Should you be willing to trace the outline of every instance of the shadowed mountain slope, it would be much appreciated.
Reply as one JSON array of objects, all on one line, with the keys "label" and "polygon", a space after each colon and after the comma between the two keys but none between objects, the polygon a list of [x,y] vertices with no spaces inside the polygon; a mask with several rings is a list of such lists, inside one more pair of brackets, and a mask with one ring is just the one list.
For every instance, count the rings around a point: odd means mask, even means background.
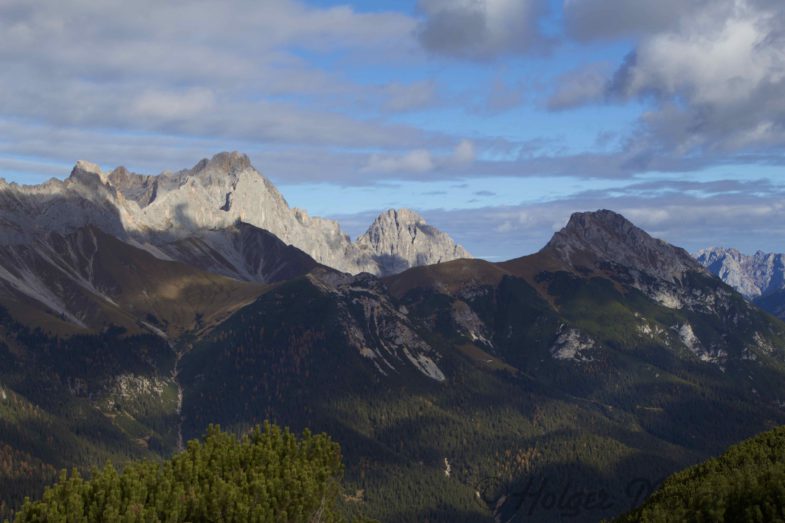
[{"label": "shadowed mountain slope", "polygon": [[265,289],[260,285],[247,285],[182,263],[161,260],[94,227],[88,226],[65,235],[53,233],[37,238],[29,244],[0,246],[0,304],[26,324],[56,331],[95,331],[111,326],[120,326],[131,332],[150,332],[175,337],[201,324],[205,325],[224,317],[251,300]]},{"label": "shadowed mountain slope", "polygon": [[[365,513],[385,521],[562,521],[568,508],[534,504],[526,489],[603,491],[609,503],[571,513],[572,521],[594,521],[623,513],[642,500],[628,496],[630,481],[653,482],[754,433],[785,423],[785,325],[756,308],[678,249],[654,238],[614,212],[577,213],[540,253],[498,264],[465,258],[412,269],[381,279],[366,273],[354,276],[325,267],[246,223],[143,246],[188,263],[164,261],[142,249],[88,228],[28,252],[7,251],[3,260],[34,260],[24,264],[83,326],[66,317],[58,319],[84,334],[59,337],[25,326],[14,309],[5,318],[0,386],[13,401],[4,435],[9,461],[29,463],[40,482],[78,446],[73,463],[83,467],[106,456],[168,455],[182,438],[200,435],[211,422],[238,433],[267,418],[290,427],[330,432],[346,449],[346,513]],[[70,440],[47,441],[30,436],[25,420],[30,412],[40,412],[48,428],[61,427]],[[152,195],[140,180],[134,190],[142,201]],[[36,303],[45,303],[31,292],[17,291]],[[167,339],[150,334],[154,328],[166,329]],[[68,450],[56,460],[51,454],[59,447]],[[33,281],[18,269],[18,281]]]}]

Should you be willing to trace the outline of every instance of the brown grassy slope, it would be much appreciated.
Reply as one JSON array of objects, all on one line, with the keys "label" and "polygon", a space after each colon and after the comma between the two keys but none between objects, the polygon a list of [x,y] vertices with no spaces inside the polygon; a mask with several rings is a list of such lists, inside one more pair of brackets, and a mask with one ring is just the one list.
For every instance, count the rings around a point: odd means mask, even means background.
[{"label": "brown grassy slope", "polygon": [[33,270],[38,279],[39,287],[45,287],[60,300],[68,314],[53,309],[51,305],[27,296],[6,282],[0,291],[0,302],[19,322],[62,335],[101,329],[111,325],[122,326],[132,333],[159,329],[170,337],[176,337],[187,331],[203,328],[215,323],[261,295],[267,287],[263,284],[239,281],[200,270],[181,263],[161,260],[91,226],[68,235],[51,237],[43,247],[5,247],[0,250],[0,263],[12,273],[21,264]]}]

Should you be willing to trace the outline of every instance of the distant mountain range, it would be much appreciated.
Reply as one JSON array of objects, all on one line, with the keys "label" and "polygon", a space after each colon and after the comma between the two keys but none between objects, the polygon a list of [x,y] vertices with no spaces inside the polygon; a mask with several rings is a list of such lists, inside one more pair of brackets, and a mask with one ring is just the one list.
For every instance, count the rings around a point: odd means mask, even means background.
[{"label": "distant mountain range", "polygon": [[712,273],[762,308],[781,318],[785,318],[785,254],[766,253],[758,251],[752,255],[746,255],[733,248],[714,247],[701,250],[695,254],[696,259]]},{"label": "distant mountain range", "polygon": [[[79,163],[69,179],[32,187],[0,185],[0,512],[5,514],[55,476],[57,468],[168,455],[213,423],[239,433],[267,418],[293,428],[327,432],[342,444],[347,468],[343,510],[389,521],[595,521],[623,513],[642,500],[630,495],[632,485],[649,484],[755,433],[785,423],[785,324],[755,307],[683,250],[656,239],[613,211],[576,213],[539,253],[500,263],[471,259],[454,242],[408,210],[386,212],[354,243],[333,223],[290,209],[277,191],[239,154],[226,152],[187,171],[148,177]],[[534,490],[558,497],[563,491],[603,495],[604,502],[579,509],[535,501]]]},{"label": "distant mountain range", "polygon": [[[221,252],[225,256],[235,256],[223,250],[233,242],[216,231],[228,230],[230,236],[235,234],[234,227],[240,222],[267,231],[285,243],[300,249],[318,262],[348,273],[367,272],[378,275],[389,274],[415,265],[436,263],[470,255],[445,234],[426,224],[422,217],[409,210],[391,210],[380,216],[357,242],[353,243],[334,221],[310,216],[303,210],[290,208],[278,190],[251,165],[246,155],[233,152],[216,154],[211,160],[202,160],[191,169],[151,176],[134,174],[120,167],[107,174],[90,162],[79,161],[65,181],[54,179],[39,186],[22,186],[0,182],[0,207],[3,211],[0,227],[0,244],[26,243],[46,234],[67,234],[86,226],[93,226],[163,258],[182,254],[191,260],[193,249]],[[226,268],[226,272],[248,276],[242,267]],[[260,273],[254,273],[254,277],[267,277]]]}]

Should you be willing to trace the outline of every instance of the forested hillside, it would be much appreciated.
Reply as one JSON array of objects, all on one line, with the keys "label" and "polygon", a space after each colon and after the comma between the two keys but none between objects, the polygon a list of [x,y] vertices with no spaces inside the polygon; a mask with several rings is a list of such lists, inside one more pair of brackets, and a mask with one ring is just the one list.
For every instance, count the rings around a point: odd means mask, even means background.
[{"label": "forested hillside", "polygon": [[662,523],[680,521],[709,521],[719,523],[771,523],[785,521],[785,426],[758,435],[732,447],[722,455],[673,475],[638,509],[618,519],[617,523]]},{"label": "forested hillside", "polygon": [[47,489],[40,501],[27,501],[14,519],[15,523],[66,521],[70,523],[105,521],[183,522],[208,521],[243,522],[333,522],[343,520],[336,509],[339,498],[342,469],[340,446],[324,434],[314,435],[307,431],[299,438],[287,430],[266,423],[263,429],[258,426],[240,440],[214,426],[209,427],[203,443],[192,439],[185,450],[165,462],[145,461],[128,464],[120,473],[110,464],[101,469],[93,469],[90,479],[85,479],[75,470],[69,476],[64,470],[55,485]]},{"label": "forested hillside", "polygon": [[[319,266],[298,277],[266,285],[225,279],[216,287],[239,299],[230,303],[206,299],[192,312],[147,318],[147,308],[131,308],[129,329],[111,325],[78,333],[48,332],[19,320],[16,307],[0,315],[0,506],[0,518],[20,508],[23,496],[39,497],[61,469],[75,467],[85,476],[95,466],[170,458],[184,438],[199,437],[216,422],[233,434],[243,434],[265,420],[300,431],[328,432],[344,448],[346,468],[342,514],[365,515],[387,522],[563,521],[591,522],[614,517],[638,505],[661,478],[707,458],[752,435],[785,424],[785,324],[755,308],[731,288],[709,274],[683,250],[652,238],[615,212],[577,213],[540,253],[498,264],[477,260],[460,260],[414,269],[382,279],[366,274],[353,276]],[[145,263],[120,272],[135,275],[127,290],[145,296],[134,282],[144,282],[148,258],[136,252]],[[162,304],[189,299],[164,287]],[[571,503],[563,506],[542,501],[567,491]],[[156,303],[157,275],[141,304]],[[160,320],[180,317],[177,330]],[[587,491],[604,502],[589,504]],[[212,279],[192,270],[200,282]]]},{"label": "forested hillside", "polygon": [[60,469],[77,466],[82,470],[112,462],[123,463],[129,460],[150,459],[169,454],[176,448],[178,439],[177,386],[170,375],[176,356],[165,340],[153,335],[130,335],[121,328],[110,328],[100,333],[61,337],[54,336],[39,329],[31,329],[14,321],[5,309],[0,308],[0,520],[20,505],[25,496],[38,496],[45,485],[52,482]]}]

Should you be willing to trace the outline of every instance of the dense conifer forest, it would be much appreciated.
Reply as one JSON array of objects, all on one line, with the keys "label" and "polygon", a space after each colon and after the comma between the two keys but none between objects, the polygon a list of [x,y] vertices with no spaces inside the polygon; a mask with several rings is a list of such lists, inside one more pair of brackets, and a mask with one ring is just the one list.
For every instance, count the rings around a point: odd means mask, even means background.
[{"label": "dense conifer forest", "polygon": [[722,455],[673,475],[638,509],[618,519],[616,523],[662,523],[680,521],[731,523],[772,523],[785,521],[785,427],[780,427],[749,439],[732,447]]},{"label": "dense conifer forest", "polygon": [[215,426],[209,428],[203,442],[191,440],[184,451],[164,462],[142,461],[129,464],[118,472],[110,463],[102,469],[94,469],[87,480],[75,470],[70,474],[63,471],[55,484],[47,489],[39,501],[27,500],[14,519],[14,523],[51,522],[176,522],[199,521],[250,522],[342,522],[337,506],[343,469],[340,446],[324,434],[314,435],[306,430],[300,438],[290,431],[266,423],[239,439]]}]

